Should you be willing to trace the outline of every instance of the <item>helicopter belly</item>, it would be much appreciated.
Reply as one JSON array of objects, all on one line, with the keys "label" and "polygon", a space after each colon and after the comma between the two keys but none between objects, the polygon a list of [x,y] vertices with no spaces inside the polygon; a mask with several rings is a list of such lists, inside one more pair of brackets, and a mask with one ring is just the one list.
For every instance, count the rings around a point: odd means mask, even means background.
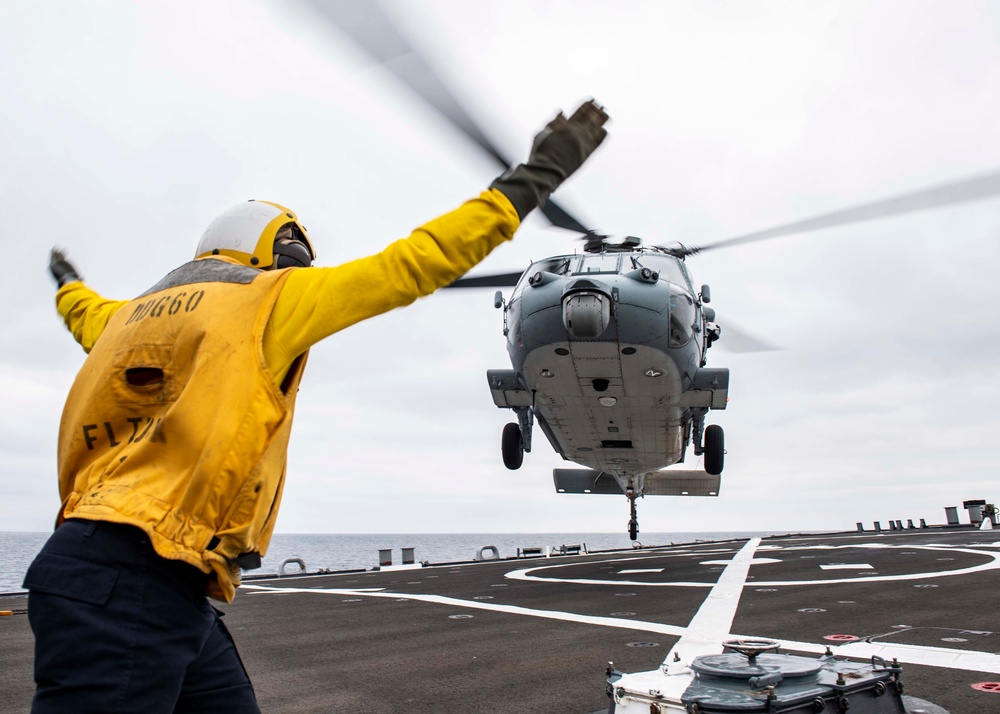
[{"label": "helicopter belly", "polygon": [[521,375],[529,392],[534,392],[534,410],[554,448],[566,459],[615,476],[631,476],[652,471],[677,462],[683,451],[682,375],[668,353],[648,345],[620,343],[616,341],[575,341],[549,344],[531,351],[525,357]]}]

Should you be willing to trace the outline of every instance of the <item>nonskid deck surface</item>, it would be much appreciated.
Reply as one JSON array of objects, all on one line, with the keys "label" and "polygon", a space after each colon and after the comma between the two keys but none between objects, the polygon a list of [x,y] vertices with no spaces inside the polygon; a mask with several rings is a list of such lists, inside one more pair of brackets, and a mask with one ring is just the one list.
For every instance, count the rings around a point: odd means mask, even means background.
[{"label": "nonskid deck surface", "polygon": [[[724,567],[746,541],[730,541],[598,554],[250,581],[224,610],[265,712],[606,712],[604,673],[609,661],[625,672],[655,670],[703,604]],[[1000,694],[972,686],[1000,680],[1000,531],[931,529],[909,531],[768,538],[759,543],[730,631],[735,636],[767,637],[783,641],[787,653],[820,654],[828,645],[839,654],[867,661],[874,655],[901,660],[906,694],[928,700],[953,713],[1000,710]],[[26,616],[0,619],[2,712],[25,711],[31,695],[31,639]],[[24,608],[24,597],[0,600],[0,610]]]}]

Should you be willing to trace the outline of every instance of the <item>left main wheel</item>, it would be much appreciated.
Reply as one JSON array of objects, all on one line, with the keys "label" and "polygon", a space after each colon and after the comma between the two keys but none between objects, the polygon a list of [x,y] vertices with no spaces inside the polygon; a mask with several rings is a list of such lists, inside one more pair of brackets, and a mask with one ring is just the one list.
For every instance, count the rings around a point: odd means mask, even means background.
[{"label": "left main wheel", "polygon": [[516,423],[508,423],[504,427],[502,434],[502,454],[504,465],[511,470],[518,470],[522,464],[524,452],[523,443],[519,425]]}]

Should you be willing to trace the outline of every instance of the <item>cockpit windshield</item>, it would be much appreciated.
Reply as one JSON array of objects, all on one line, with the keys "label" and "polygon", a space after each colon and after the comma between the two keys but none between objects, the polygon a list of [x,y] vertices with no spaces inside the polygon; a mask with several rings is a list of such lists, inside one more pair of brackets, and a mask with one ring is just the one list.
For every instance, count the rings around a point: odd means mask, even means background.
[{"label": "cockpit windshield", "polygon": [[613,254],[598,254],[600,255],[585,256],[582,260],[581,266],[576,270],[576,274],[618,273],[618,267],[620,256]]}]

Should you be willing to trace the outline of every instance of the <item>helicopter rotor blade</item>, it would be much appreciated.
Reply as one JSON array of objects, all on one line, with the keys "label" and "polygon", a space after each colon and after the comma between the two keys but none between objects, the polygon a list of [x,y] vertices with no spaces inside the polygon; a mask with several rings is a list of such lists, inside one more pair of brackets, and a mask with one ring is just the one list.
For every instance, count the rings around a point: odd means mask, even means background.
[{"label": "helicopter rotor blade", "polygon": [[809,219],[696,247],[683,247],[678,251],[684,255],[694,255],[708,250],[739,245],[782,236],[819,230],[967,202],[987,199],[1000,195],[1000,171],[976,177],[825,214]]},{"label": "helicopter rotor blade", "polygon": [[785,350],[785,348],[776,346],[754,336],[743,329],[737,327],[729,321],[720,321],[721,333],[719,340],[713,345],[713,349],[717,349],[728,353],[755,353]]},{"label": "helicopter rotor blade", "polygon": [[309,0],[309,4],[315,8],[373,59],[391,73],[478,145],[503,168],[509,168],[510,162],[483,133],[427,61],[404,36],[390,17],[385,13],[377,2],[355,2],[351,0]]},{"label": "helicopter rotor blade", "polygon": [[549,198],[538,208],[553,226],[580,233],[587,236],[596,235],[594,231],[586,227],[553,200]]},{"label": "helicopter rotor blade", "polygon": [[522,272],[485,275],[465,278],[461,278],[444,287],[446,288],[487,288],[494,287],[498,288],[515,286],[522,275],[523,271]]},{"label": "helicopter rotor blade", "polygon": [[[488,138],[425,58],[405,37],[376,1],[358,2],[351,0],[307,0],[310,4],[369,55],[438,112],[452,125],[464,134],[494,159],[504,171],[514,164]],[[549,198],[539,209],[554,226],[582,233],[592,233],[585,226]]]}]

